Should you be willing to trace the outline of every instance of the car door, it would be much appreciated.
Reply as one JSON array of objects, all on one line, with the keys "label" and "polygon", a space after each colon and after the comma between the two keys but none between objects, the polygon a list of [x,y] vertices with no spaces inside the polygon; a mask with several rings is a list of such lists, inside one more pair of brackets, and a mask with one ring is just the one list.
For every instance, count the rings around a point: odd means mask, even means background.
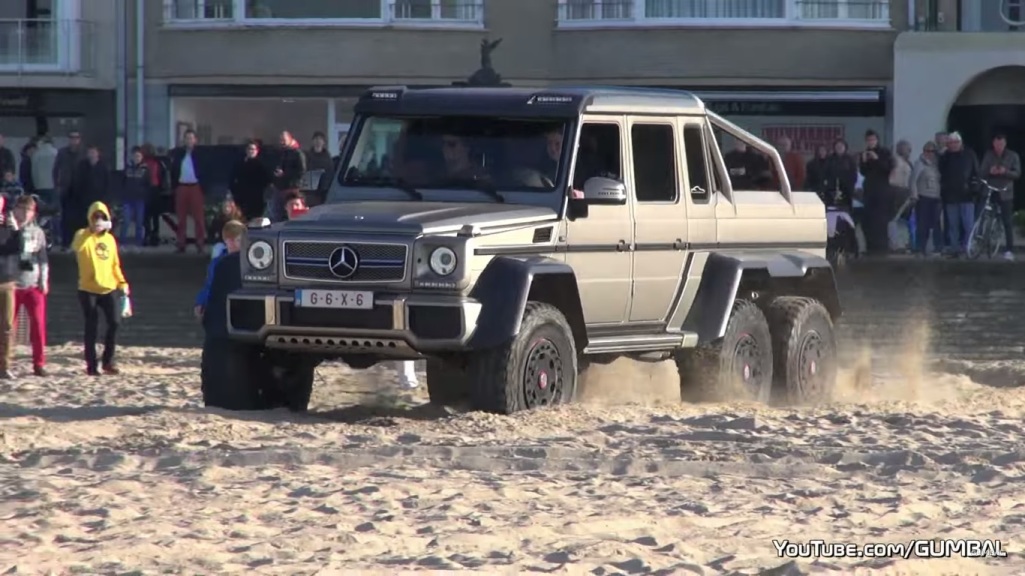
[{"label": "car door", "polygon": [[[588,325],[618,325],[626,322],[629,312],[632,270],[631,247],[633,243],[632,206],[629,202],[624,205],[589,205],[587,216],[567,222],[565,230],[566,261],[575,272],[581,301]],[[622,179],[625,156],[623,147],[625,119],[621,116],[597,116],[582,116],[578,139],[574,173],[570,180],[575,189],[581,190],[587,178],[601,174]]]},{"label": "car door", "polygon": [[679,288],[686,252],[688,229],[686,205],[682,198],[683,185],[677,138],[677,120],[673,117],[628,117],[630,135],[630,188],[634,211],[633,287],[629,319],[630,323],[661,322],[665,321]]}]

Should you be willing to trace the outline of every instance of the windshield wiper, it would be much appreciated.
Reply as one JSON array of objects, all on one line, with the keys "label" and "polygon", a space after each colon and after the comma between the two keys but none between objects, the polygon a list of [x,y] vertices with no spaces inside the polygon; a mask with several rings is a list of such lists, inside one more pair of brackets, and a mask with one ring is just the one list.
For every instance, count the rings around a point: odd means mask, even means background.
[{"label": "windshield wiper", "polygon": [[390,182],[394,187],[400,190],[416,200],[423,201],[424,197],[422,193],[406,180],[402,178],[396,178]]},{"label": "windshield wiper", "polygon": [[490,179],[473,179],[466,182],[471,189],[484,193],[500,203],[505,203],[505,197],[499,192]]}]

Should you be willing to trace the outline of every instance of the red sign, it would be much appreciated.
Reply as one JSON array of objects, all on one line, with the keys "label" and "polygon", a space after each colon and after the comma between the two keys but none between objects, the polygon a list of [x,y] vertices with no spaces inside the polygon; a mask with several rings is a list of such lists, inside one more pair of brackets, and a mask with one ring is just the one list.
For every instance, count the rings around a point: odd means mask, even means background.
[{"label": "red sign", "polygon": [[784,125],[780,126],[767,126],[762,129],[762,138],[774,145],[784,136],[789,137],[793,145],[793,150],[806,155],[812,155],[818,146],[822,145],[831,151],[834,141],[844,137],[845,129],[843,125]]}]

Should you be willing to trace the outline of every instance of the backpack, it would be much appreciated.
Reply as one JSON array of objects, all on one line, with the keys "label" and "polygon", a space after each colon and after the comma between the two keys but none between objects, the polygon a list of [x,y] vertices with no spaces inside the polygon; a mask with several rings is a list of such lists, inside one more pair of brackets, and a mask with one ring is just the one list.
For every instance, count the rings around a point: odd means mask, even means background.
[{"label": "backpack", "polygon": [[163,157],[157,158],[159,179],[159,190],[162,195],[168,195],[172,192],[171,188],[170,167],[167,158]]}]

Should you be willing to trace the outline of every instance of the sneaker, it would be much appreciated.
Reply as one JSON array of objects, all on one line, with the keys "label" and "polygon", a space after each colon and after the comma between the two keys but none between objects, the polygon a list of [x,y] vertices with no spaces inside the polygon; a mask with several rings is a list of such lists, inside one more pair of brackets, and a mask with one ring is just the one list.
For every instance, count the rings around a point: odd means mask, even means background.
[{"label": "sneaker", "polygon": [[12,380],[17,379],[13,372],[12,373],[9,369],[0,370],[0,380]]},{"label": "sneaker", "polygon": [[88,376],[92,376],[97,377],[101,375],[99,371],[95,368],[87,368],[86,373]]},{"label": "sneaker", "polygon": [[114,364],[103,365],[102,369],[103,373],[107,375],[119,375],[120,371]]},{"label": "sneaker", "polygon": [[402,389],[409,390],[413,390],[419,388],[419,382],[415,379],[408,378],[399,376],[399,384]]},{"label": "sneaker", "polygon": [[1005,251],[1003,255],[1003,259],[1007,261],[1014,261],[1015,257],[1013,253],[1009,251]]},{"label": "sneaker", "polygon": [[33,374],[36,376],[40,377],[44,377],[48,376],[48,373],[43,366],[35,366],[33,369]]}]

